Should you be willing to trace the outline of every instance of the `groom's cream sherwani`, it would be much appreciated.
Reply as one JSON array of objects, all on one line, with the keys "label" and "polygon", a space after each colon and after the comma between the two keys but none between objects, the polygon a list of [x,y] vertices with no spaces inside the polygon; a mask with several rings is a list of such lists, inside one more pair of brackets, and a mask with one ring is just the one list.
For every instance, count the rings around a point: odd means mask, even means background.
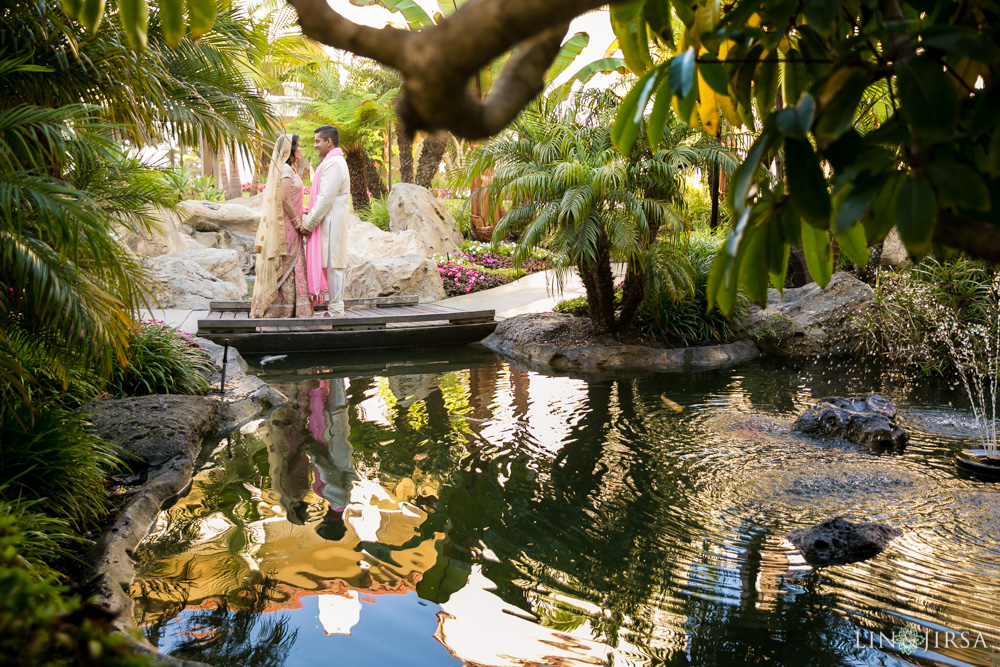
[{"label": "groom's cream sherwani", "polygon": [[[323,261],[324,268],[346,269],[347,265],[347,226],[350,206],[349,173],[345,158],[341,155],[328,155],[316,170],[317,175],[321,173],[319,192],[311,191],[310,210],[301,223],[306,232],[311,232],[317,225],[321,226]],[[312,180],[316,183],[316,174]]]}]

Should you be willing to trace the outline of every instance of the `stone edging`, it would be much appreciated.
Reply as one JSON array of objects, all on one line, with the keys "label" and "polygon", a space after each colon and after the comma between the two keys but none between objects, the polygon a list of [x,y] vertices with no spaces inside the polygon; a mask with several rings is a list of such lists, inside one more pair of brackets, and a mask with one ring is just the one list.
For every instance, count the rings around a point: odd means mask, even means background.
[{"label": "stone edging", "polygon": [[[134,399],[109,399],[93,403],[85,408],[95,412],[95,425],[104,438],[127,449],[127,431],[132,427],[132,440],[153,439],[164,451],[175,452],[170,458],[150,468],[146,482],[119,513],[113,524],[99,537],[91,551],[89,561],[94,563],[94,573],[85,588],[98,597],[94,602],[119,613],[113,624],[116,629],[125,633],[135,629],[132,600],[126,593],[135,576],[132,554],[151,529],[159,512],[174,499],[184,494],[190,486],[197,458],[206,440],[219,436],[286,400],[282,394],[255,376],[247,375],[248,366],[234,347],[228,353],[226,393],[200,397],[173,397],[153,396]],[[111,419],[102,419],[102,413],[114,413],[119,402],[144,400],[159,409],[170,408],[170,398],[194,413],[186,429],[175,429],[164,434],[164,425],[154,410],[145,412],[145,423],[122,425]],[[204,339],[196,339],[220,370],[223,347]],[[178,666],[203,665],[161,655],[162,664]],[[135,639],[137,648],[157,654],[156,648],[140,637]],[[209,378],[218,392],[220,376],[218,372]]]},{"label": "stone edging", "polygon": [[502,322],[495,332],[480,343],[494,352],[538,370],[547,371],[591,373],[634,371],[696,371],[727,367],[759,356],[758,347],[751,341],[738,341],[722,345],[668,349],[661,349],[635,345],[609,346],[584,346],[565,349],[533,340],[559,328],[561,319],[573,317],[548,313],[519,316]]}]

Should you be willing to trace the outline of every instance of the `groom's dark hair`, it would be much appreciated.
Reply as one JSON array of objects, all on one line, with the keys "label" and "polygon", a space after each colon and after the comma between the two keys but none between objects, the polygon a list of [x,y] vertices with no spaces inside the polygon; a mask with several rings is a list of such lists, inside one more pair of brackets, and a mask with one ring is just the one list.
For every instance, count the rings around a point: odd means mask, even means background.
[{"label": "groom's dark hair", "polygon": [[333,125],[324,125],[314,129],[314,134],[318,135],[323,140],[332,140],[334,147],[339,147],[339,132]]}]

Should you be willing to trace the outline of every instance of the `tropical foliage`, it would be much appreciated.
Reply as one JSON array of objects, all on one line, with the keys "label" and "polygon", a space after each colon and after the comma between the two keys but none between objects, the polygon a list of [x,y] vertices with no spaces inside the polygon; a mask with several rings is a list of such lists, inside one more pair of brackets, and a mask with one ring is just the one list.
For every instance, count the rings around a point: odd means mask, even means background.
[{"label": "tropical foliage", "polygon": [[[375,185],[369,182],[368,166],[371,161],[369,151],[375,148],[377,155],[381,153],[381,133],[394,119],[392,105],[399,89],[395,87],[385,87],[381,90],[355,85],[342,78],[343,66],[339,63],[328,61],[315,64],[301,73],[300,78],[305,85],[307,94],[314,99],[306,108],[302,116],[291,123],[288,128],[303,137],[312,138],[315,127],[325,124],[335,125],[339,131],[340,146],[344,152],[350,175],[350,187],[353,209],[360,212],[369,206],[369,189]],[[311,142],[301,141],[305,146]]]},{"label": "tropical foliage", "polygon": [[[509,206],[493,235],[498,240],[515,231],[520,232],[515,260],[522,261],[534,246],[543,245],[564,255],[563,275],[570,266],[578,270],[587,291],[590,316],[597,332],[617,332],[631,328],[642,300],[650,250],[661,229],[665,232],[680,225],[675,209],[683,193],[682,171],[704,164],[707,159],[722,159],[731,170],[734,159],[715,142],[705,142],[702,136],[674,122],[659,127],[665,148],[654,152],[644,143],[636,143],[626,158],[613,147],[608,125],[620,99],[611,91],[581,95],[563,106],[542,102],[525,111],[507,133],[486,143],[472,158],[465,186],[492,170],[492,181],[484,188],[493,207]],[[625,264],[625,280],[622,306],[615,313],[612,263]]]},{"label": "tropical foliage", "polygon": [[[856,265],[866,265],[867,245],[881,240],[894,225],[912,255],[926,256],[935,241],[998,260],[994,242],[998,208],[995,200],[1000,169],[1000,83],[995,76],[1000,63],[998,7],[993,3],[899,0],[795,4],[744,0],[722,11],[719,4],[702,0],[690,5],[662,0],[639,0],[612,6],[611,17],[629,68],[642,76],[621,107],[613,132],[616,145],[628,153],[639,132],[644,109],[653,101],[649,122],[655,128],[671,105],[687,123],[717,135],[722,115],[733,125],[744,124],[761,132],[732,180],[728,200],[736,226],[712,269],[709,302],[732,313],[739,285],[758,303],[765,303],[767,282],[781,286],[790,247],[802,243],[812,275],[824,286],[832,274],[831,232]],[[673,55],[654,64],[647,35]],[[764,170],[777,159],[784,169]]]}]

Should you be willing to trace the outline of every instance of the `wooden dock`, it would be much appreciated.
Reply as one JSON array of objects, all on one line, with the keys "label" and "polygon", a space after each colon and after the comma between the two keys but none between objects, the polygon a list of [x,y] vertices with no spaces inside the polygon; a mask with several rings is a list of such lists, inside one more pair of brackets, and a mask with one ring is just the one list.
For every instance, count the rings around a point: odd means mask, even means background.
[{"label": "wooden dock", "polygon": [[368,349],[407,348],[462,344],[478,341],[490,334],[496,326],[494,309],[468,310],[434,304],[418,304],[416,295],[359,299],[345,299],[345,315],[331,318],[320,307],[316,316],[299,318],[249,318],[250,301],[211,302],[208,317],[198,320],[198,335],[219,343],[228,342],[245,354],[265,354],[307,351],[338,351]]}]

